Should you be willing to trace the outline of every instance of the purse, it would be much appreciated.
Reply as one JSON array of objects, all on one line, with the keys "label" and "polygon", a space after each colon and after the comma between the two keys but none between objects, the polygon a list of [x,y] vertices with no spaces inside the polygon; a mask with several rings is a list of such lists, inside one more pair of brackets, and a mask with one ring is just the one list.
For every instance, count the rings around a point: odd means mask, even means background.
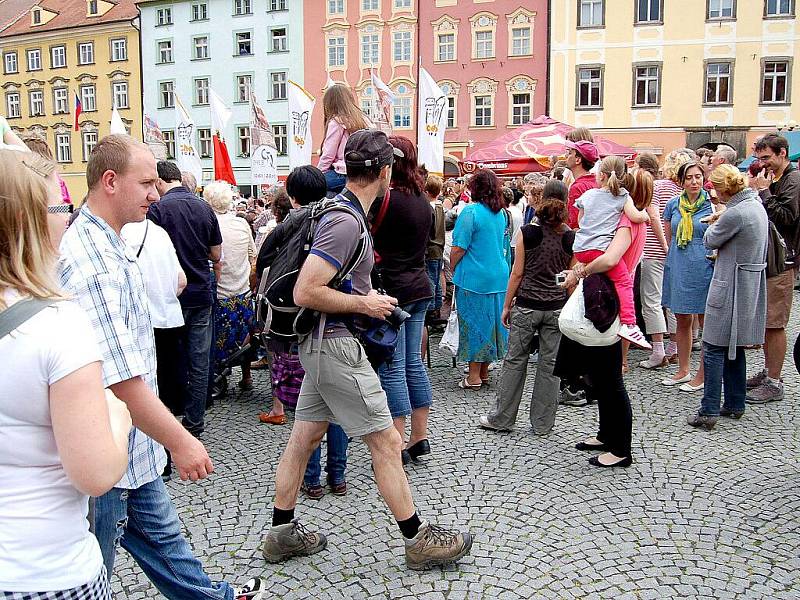
[{"label": "purse", "polygon": [[578,285],[562,309],[558,322],[561,333],[568,338],[584,346],[609,346],[619,341],[618,334],[620,326],[619,316],[617,315],[612,325],[604,332],[600,332],[586,316],[585,304],[583,288],[583,280],[579,280]]},{"label": "purse", "polygon": [[457,357],[459,346],[459,326],[455,300],[454,298],[452,309],[449,315],[445,330],[439,344],[439,348],[453,357]]}]

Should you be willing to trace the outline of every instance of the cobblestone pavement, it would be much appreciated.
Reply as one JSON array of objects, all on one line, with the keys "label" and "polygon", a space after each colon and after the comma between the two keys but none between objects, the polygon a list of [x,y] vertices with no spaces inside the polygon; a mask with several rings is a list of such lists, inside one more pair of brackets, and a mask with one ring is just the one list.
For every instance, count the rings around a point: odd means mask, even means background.
[{"label": "cobblestone pavement", "polygon": [[[635,368],[625,377],[634,410],[634,465],[626,470],[593,469],[573,445],[596,428],[596,408],[559,407],[555,428],[547,437],[534,437],[527,422],[527,400],[523,405],[516,430],[508,435],[485,432],[474,425],[492,401],[498,372],[493,373],[490,387],[479,393],[457,389],[458,374],[443,355],[435,354],[431,376],[436,397],[429,430],[433,453],[424,464],[409,466],[408,473],[420,513],[443,524],[467,525],[476,538],[472,554],[455,567],[420,573],[405,570],[401,537],[373,482],[368,452],[361,441],[350,446],[347,496],[298,501],[297,515],[307,524],[330,535],[326,552],[274,566],[263,561],[258,546],[270,523],[275,469],[291,427],[259,425],[256,414],[269,403],[269,378],[263,370],[254,373],[258,384],[253,392],[234,394],[210,410],[204,439],[217,467],[209,481],[192,484],[173,479],[169,486],[191,544],[213,579],[265,576],[276,598],[499,598],[800,598],[800,445],[798,433],[798,378],[790,354],[785,368],[786,400],[749,408],[742,421],[721,420],[713,432],[692,430],[684,418],[699,405],[699,396],[659,385],[664,373]],[[120,550],[113,586],[115,599],[161,598],[126,553]],[[748,351],[749,372],[763,365],[760,351]],[[631,352],[631,365],[636,365],[645,353]],[[534,371],[531,367],[526,395],[530,393]]]}]

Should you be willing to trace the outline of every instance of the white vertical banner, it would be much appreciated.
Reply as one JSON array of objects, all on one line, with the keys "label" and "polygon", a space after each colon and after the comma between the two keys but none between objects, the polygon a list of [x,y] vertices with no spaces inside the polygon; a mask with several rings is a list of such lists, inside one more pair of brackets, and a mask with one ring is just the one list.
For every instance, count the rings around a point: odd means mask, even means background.
[{"label": "white vertical banner", "polygon": [[165,160],[167,155],[166,145],[161,131],[155,119],[151,117],[146,104],[143,108],[143,142],[148,145],[156,160]]},{"label": "white vertical banner", "polygon": [[418,86],[419,95],[418,106],[418,163],[425,166],[429,173],[442,176],[444,168],[444,147],[447,112],[447,99],[445,94],[426,70],[420,67],[419,71]]},{"label": "white vertical banner", "polygon": [[311,118],[315,104],[315,98],[302,87],[290,80],[288,84],[288,116],[289,130],[287,134],[287,144],[290,171],[296,167],[311,164],[312,149]]},{"label": "white vertical banner", "polygon": [[199,185],[202,180],[202,164],[198,153],[194,143],[195,125],[179,98],[177,93],[174,93],[176,140],[175,160],[178,167],[181,171],[185,171],[193,173]]},{"label": "white vertical banner", "polygon": [[272,130],[270,124],[256,98],[255,94],[251,92],[250,97],[251,112],[250,119],[251,159],[251,176],[253,185],[259,185],[263,184],[274,185],[278,183],[277,160],[277,149]]},{"label": "white vertical banner", "polygon": [[374,69],[371,69],[371,80],[373,88],[373,117],[377,128],[388,135],[392,135],[392,106],[395,98],[394,94],[391,90],[380,78],[376,73]]}]

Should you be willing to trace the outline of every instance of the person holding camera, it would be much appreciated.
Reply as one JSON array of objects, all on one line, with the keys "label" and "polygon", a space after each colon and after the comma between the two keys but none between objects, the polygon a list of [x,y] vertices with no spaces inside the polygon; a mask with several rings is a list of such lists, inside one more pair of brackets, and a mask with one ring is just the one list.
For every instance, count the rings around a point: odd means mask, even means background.
[{"label": "person holding camera", "polygon": [[424,183],[417,162],[417,154],[413,143],[405,137],[391,136],[388,141],[405,154],[394,161],[389,195],[374,203],[370,211],[375,249],[379,259],[373,271],[373,282],[398,299],[399,305],[408,316],[400,327],[397,347],[390,362],[382,364],[378,369],[382,386],[385,391],[395,427],[404,440],[406,417],[411,416],[411,434],[406,447],[402,454],[404,464],[430,453],[427,431],[428,418],[433,396],[430,380],[422,361],[421,347],[425,318],[433,293],[425,262],[425,254],[432,227],[433,215],[428,201],[423,194]]},{"label": "person holding camera", "polygon": [[[323,327],[317,327],[300,345],[300,358],[306,373],[301,386],[293,429],[277,469],[272,524],[261,550],[267,562],[275,563],[297,556],[311,555],[324,549],[328,542],[323,534],[309,531],[294,517],[296,501],[306,463],[332,422],[340,424],[349,437],[362,437],[369,448],[377,486],[392,513],[405,540],[406,563],[409,569],[419,570],[452,563],[470,552],[473,537],[468,533],[447,530],[419,519],[401,460],[402,440],[394,426],[385,393],[364,349],[353,333],[364,330],[368,320],[382,320],[396,310],[397,300],[372,289],[370,277],[374,262],[372,241],[366,227],[366,213],[376,198],[384,196],[389,186],[395,156],[402,157],[402,152],[392,146],[384,133],[376,130],[362,130],[351,134],[346,145],[344,155],[348,182],[339,199],[349,209],[330,212],[322,217],[315,231],[312,246],[293,289],[296,305],[321,313],[325,319]],[[362,246],[363,250],[349,276],[338,288],[328,287],[331,281]],[[364,235],[366,244],[359,243]]]}]

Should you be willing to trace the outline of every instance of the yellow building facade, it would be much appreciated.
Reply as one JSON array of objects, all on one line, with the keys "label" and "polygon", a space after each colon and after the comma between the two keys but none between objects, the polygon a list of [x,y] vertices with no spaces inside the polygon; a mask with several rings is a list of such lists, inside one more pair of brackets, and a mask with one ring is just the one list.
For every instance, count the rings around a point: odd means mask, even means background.
[{"label": "yellow building facade", "polygon": [[579,126],[583,126],[641,151],[651,151],[660,155],[682,145],[695,148],[709,142],[726,142],[736,147],[741,157],[748,155],[754,138],[800,117],[792,108],[792,101],[800,98],[800,78],[793,77],[793,63],[799,38],[794,0],[552,0],[549,111],[553,118]]},{"label": "yellow building facade", "polygon": [[[136,137],[141,137],[142,119],[138,13],[132,0],[113,2],[85,0],[51,0],[39,2],[0,33],[0,95],[3,112],[12,128],[20,135],[38,135],[48,142],[74,203],[79,203],[87,191],[85,176],[88,157],[98,140],[109,133],[112,108],[116,104],[124,123]],[[81,99],[82,109],[77,132],[75,128],[76,96]]]}]

